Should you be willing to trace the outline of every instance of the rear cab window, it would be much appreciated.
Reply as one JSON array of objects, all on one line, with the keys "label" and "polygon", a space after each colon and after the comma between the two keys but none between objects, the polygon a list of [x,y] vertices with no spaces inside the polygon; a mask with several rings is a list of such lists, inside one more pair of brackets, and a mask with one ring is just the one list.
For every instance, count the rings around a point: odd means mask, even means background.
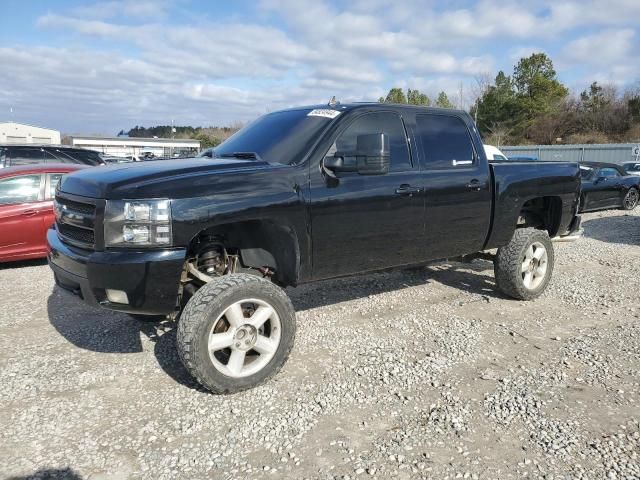
[{"label": "rear cab window", "polygon": [[416,119],[416,141],[421,150],[425,169],[443,169],[462,168],[476,165],[477,160],[468,129],[464,121],[457,116],[442,114],[417,114]]}]

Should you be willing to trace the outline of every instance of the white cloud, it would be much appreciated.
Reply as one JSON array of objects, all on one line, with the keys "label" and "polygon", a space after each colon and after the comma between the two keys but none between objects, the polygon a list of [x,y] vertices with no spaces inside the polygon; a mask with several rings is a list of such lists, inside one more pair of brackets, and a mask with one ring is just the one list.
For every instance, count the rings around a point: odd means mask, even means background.
[{"label": "white cloud", "polygon": [[[185,11],[185,4],[171,0],[112,0],[44,14],[35,21],[41,31],[54,32],[58,38],[70,37],[73,48],[33,47],[4,41],[0,59],[6,74],[0,77],[0,110],[11,105],[34,121],[68,129],[124,128],[137,124],[165,123],[171,118],[192,124],[224,123],[251,118],[264,111],[297,104],[324,101],[336,94],[343,100],[375,100],[393,86],[418,88],[433,96],[442,89],[454,98],[462,82],[471,87],[476,76],[495,72],[498,67],[508,71],[519,58],[535,51],[549,51],[549,44],[568,43],[555,60],[561,74],[584,66],[589,79],[616,76],[630,82],[639,73],[633,58],[638,47],[634,24],[640,15],[639,0],[584,1],[572,0],[480,0],[474,5],[460,2],[359,0],[336,5],[326,0],[262,0],[254,15],[220,17],[175,15]],[[591,32],[581,38],[574,38],[577,31]]]}]

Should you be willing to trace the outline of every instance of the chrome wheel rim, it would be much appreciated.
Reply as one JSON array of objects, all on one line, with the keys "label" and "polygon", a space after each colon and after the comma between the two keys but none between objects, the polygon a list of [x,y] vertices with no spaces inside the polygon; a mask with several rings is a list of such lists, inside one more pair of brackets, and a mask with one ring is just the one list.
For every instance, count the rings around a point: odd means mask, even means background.
[{"label": "chrome wheel rim", "polygon": [[625,206],[628,210],[634,207],[638,201],[638,195],[639,197],[638,191],[634,190],[630,190],[627,194],[625,198]]},{"label": "chrome wheel rim", "polygon": [[548,266],[548,255],[545,246],[540,242],[533,242],[527,249],[522,260],[521,271],[521,275],[524,287],[530,290],[534,290],[540,286],[546,277]]},{"label": "chrome wheel rim", "polygon": [[273,307],[264,301],[256,299],[243,299],[228,306],[212,325],[208,335],[208,347],[209,357],[214,367],[220,372],[229,377],[238,378],[250,376],[262,370],[274,356],[280,344],[281,332],[281,324],[279,316]]}]

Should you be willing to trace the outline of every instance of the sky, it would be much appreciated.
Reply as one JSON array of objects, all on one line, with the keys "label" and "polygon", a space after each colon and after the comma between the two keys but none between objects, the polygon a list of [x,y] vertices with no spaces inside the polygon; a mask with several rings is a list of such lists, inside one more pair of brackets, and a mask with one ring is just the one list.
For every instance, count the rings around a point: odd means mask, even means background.
[{"label": "sky", "polygon": [[135,126],[167,125],[216,126],[245,122],[267,112],[296,105],[325,103],[333,96],[343,102],[376,100],[392,87],[416,88],[434,97],[443,89],[454,103],[466,106],[472,101],[478,79],[492,77],[501,69],[510,74],[517,60],[534,52],[545,52],[552,58],[560,80],[577,93],[595,80],[624,87],[640,81],[640,0],[528,0],[431,1],[427,0],[261,0],[257,1],[121,0],[98,2],[27,0],[0,0],[3,13],[0,17],[0,121],[10,120],[58,129],[65,133],[114,135]]}]

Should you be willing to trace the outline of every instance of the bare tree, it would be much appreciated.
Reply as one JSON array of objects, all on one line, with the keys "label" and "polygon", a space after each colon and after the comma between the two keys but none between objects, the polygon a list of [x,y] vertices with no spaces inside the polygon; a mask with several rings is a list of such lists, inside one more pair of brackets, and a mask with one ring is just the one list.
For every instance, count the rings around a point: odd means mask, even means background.
[{"label": "bare tree", "polygon": [[505,140],[507,139],[511,132],[511,128],[507,124],[503,122],[494,122],[488,129],[490,133],[487,139],[487,143],[489,143],[498,147],[502,146]]}]

